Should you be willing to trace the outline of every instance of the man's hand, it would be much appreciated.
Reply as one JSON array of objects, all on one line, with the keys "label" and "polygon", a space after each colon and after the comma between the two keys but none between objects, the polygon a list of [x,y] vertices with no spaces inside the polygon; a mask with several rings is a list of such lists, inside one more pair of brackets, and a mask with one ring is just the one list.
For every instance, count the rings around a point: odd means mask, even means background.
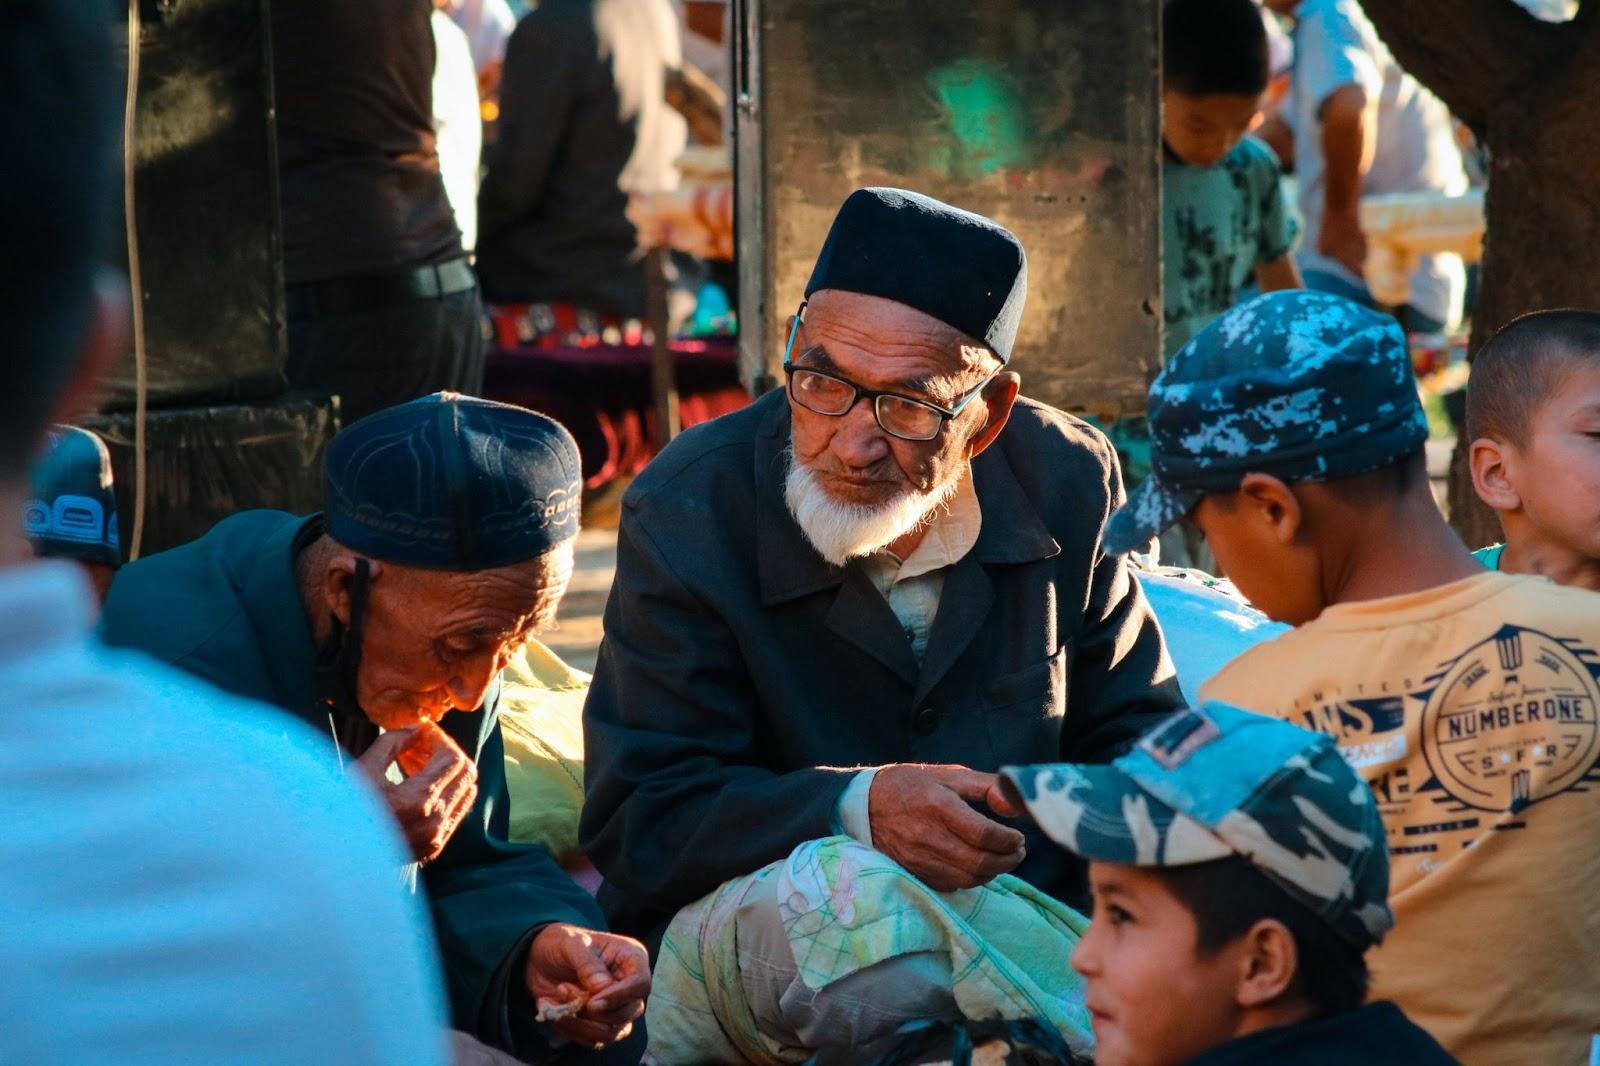
[{"label": "man's hand", "polygon": [[[356,762],[384,798],[396,818],[418,862],[426,863],[436,858],[471,808],[477,793],[477,767],[445,732],[427,722],[423,726],[384,733]],[[398,759],[405,765],[415,766],[421,760],[420,770],[396,785],[385,777],[388,767]]]},{"label": "man's hand", "polygon": [[582,929],[558,922],[542,929],[530,945],[526,976],[527,985],[539,1009],[556,1033],[571,1042],[597,1048],[625,1039],[644,1010],[651,983],[648,954],[641,943],[625,936]]},{"label": "man's hand", "polygon": [[984,802],[993,811],[1006,817],[1020,814],[1001,793],[997,776],[954,765],[901,764],[877,770],[869,792],[869,815],[873,847],[891,858],[936,891],[951,891],[979,886],[1016,867],[1025,857],[1023,834],[977,813],[968,802]]}]

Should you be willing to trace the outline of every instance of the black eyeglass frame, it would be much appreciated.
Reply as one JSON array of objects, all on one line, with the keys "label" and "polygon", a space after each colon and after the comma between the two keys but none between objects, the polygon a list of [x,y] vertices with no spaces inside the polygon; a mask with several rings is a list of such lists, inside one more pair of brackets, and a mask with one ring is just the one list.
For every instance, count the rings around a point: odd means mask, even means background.
[{"label": "black eyeglass frame", "polygon": [[[998,373],[989,375],[950,408],[945,408],[929,401],[894,392],[868,389],[836,373],[815,368],[793,365],[792,351],[799,326],[802,322],[806,304],[802,303],[794,316],[785,347],[783,366],[786,377],[786,390],[791,400],[808,410],[829,417],[845,417],[864,398],[872,401],[875,421],[884,432],[898,439],[921,443],[937,439],[951,420],[958,416],[973,399],[977,398]],[[810,406],[795,393],[794,379],[796,373],[812,374],[834,381],[851,389],[853,394],[848,405],[838,412],[822,411]],[[896,431],[885,423],[878,401],[886,398],[917,406],[934,412],[940,419],[938,426],[928,437],[915,437]]]}]

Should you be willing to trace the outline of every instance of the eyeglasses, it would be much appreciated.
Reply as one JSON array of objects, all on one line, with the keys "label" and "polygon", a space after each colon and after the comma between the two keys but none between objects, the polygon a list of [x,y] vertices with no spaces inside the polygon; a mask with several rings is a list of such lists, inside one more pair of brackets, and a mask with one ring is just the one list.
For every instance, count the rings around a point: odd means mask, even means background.
[{"label": "eyeglasses", "polygon": [[794,318],[785,348],[784,368],[788,381],[788,394],[793,401],[810,411],[827,416],[841,417],[849,413],[862,398],[872,401],[875,420],[886,434],[909,441],[924,442],[938,437],[946,423],[957,416],[969,403],[979,395],[995,375],[987,377],[949,409],[921,400],[894,393],[869,390],[831,372],[793,366],[792,351],[797,331],[805,309],[803,304]]}]

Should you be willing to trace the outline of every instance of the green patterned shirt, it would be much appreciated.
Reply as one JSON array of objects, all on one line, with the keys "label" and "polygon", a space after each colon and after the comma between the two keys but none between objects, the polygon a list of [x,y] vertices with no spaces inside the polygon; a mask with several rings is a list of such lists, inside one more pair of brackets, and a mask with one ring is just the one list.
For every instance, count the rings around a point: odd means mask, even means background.
[{"label": "green patterned shirt", "polygon": [[1282,189],[1280,166],[1271,150],[1263,143],[1248,136],[1216,165],[1207,167],[1186,165],[1168,154],[1162,171],[1162,214],[1164,274],[1164,350],[1168,358],[1216,317],[1236,303],[1242,287],[1252,280],[1255,266],[1282,258],[1292,250],[1299,234],[1299,222]]}]

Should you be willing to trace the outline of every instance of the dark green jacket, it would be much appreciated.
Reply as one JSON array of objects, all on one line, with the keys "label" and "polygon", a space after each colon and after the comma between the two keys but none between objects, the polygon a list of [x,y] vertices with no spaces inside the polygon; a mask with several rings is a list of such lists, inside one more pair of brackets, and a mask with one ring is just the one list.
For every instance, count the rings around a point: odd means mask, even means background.
[{"label": "dark green jacket", "polygon": [[[293,560],[296,546],[315,534],[318,519],[262,510],[231,516],[199,540],[123,567],[105,604],[102,628],[107,643],[139,649],[228,691],[280,706],[329,736],[329,759],[336,757],[327,704],[319,696],[314,668],[315,647],[296,583]],[[545,848],[508,842],[508,802],[496,686],[478,712],[447,714],[440,724],[478,764],[479,790],[475,806],[437,860],[421,871],[446,973],[455,1025],[495,1045],[528,1057],[543,1057],[542,1036],[525,1018],[522,973],[531,932],[554,921],[603,930],[604,921],[594,901],[562,871]],[[241,831],[248,832],[248,812],[241,812]]]},{"label": "dark green jacket", "polygon": [[[1181,700],[1154,616],[1124,561],[1100,553],[1101,526],[1123,496],[1115,459],[1104,437],[1070,415],[1021,399],[996,443],[973,461],[974,486],[984,518],[976,546],[948,572],[923,661],[919,663],[896,617],[859,565],[832,567],[808,543],[783,502],[790,411],[778,391],[747,408],[683,433],[639,475],[624,498],[615,581],[605,615],[605,637],[586,707],[586,800],[581,822],[581,841],[607,880],[600,896],[616,928],[637,935],[657,935],[672,913],[727,880],[781,858],[806,839],[829,835],[850,766],[948,761],[992,772],[1009,763],[1109,760]],[[1026,861],[1015,872],[1042,890],[1074,899],[1081,869],[1029,824]]]}]

